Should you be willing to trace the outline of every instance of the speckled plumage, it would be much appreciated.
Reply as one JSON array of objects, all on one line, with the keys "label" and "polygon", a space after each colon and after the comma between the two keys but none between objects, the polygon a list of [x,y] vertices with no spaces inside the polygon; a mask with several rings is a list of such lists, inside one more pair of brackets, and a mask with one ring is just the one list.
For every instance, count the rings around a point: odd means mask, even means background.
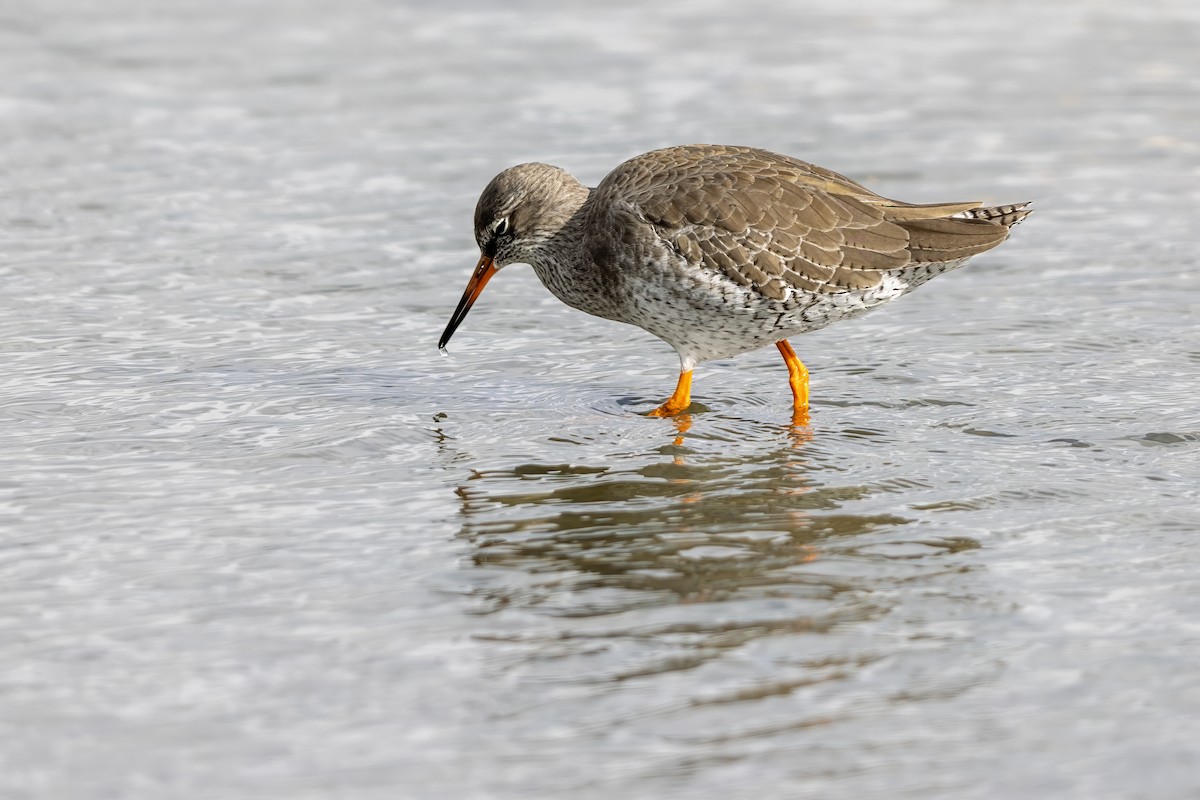
[{"label": "speckled plumage", "polygon": [[597,316],[637,325],[671,344],[679,354],[683,372],[706,360],[731,356],[842,320],[895,299],[923,282],[1005,241],[1010,227],[1030,213],[1025,204],[984,209],[978,202],[914,205],[883,198],[842,175],[795,159],[755,148],[691,144],[653,151],[625,161],[590,191],[562,169],[543,164],[523,164],[501,172],[482,193],[475,214],[476,237],[485,258],[498,269],[512,262],[528,262],[548,289],[565,303]]}]

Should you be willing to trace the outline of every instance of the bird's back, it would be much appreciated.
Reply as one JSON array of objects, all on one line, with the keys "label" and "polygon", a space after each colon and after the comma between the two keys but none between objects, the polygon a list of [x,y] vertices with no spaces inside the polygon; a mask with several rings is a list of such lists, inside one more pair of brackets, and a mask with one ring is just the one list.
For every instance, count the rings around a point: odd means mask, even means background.
[{"label": "bird's back", "polygon": [[595,218],[591,228],[606,231],[616,239],[629,239],[630,231],[609,230],[636,219],[688,263],[716,271],[769,301],[790,302],[799,294],[830,294],[868,290],[881,284],[886,273],[910,272],[924,265],[958,264],[967,258],[995,247],[1007,237],[1009,228],[1030,213],[1023,204],[984,208],[977,202],[916,205],[884,198],[843,175],[806,162],[756,148],[714,145],[687,145],[652,151],[624,162],[603,179],[590,200],[593,216],[608,216],[608,225]]}]

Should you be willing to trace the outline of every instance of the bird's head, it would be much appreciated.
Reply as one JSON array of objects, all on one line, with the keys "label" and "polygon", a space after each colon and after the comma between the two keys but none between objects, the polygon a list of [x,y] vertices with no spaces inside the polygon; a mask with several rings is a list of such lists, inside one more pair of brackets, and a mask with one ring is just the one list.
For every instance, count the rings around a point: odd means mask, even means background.
[{"label": "bird's head", "polygon": [[548,164],[528,163],[506,169],[493,178],[479,198],[474,215],[475,239],[481,251],[481,257],[458,305],[439,341],[439,347],[443,349],[491,277],[502,268],[513,263],[534,263],[541,251],[562,229],[586,199],[588,190],[566,171]]}]

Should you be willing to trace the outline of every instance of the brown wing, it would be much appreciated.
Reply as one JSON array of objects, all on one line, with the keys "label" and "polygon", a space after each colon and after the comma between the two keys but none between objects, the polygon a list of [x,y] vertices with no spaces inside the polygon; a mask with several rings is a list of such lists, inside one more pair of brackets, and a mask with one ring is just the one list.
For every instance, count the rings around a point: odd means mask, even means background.
[{"label": "brown wing", "polygon": [[785,300],[789,288],[828,293],[865,289],[879,284],[884,271],[901,269],[914,262],[948,261],[987,250],[1004,240],[1008,228],[987,219],[948,218],[978,207],[979,202],[916,206],[889,200],[836,173],[807,163],[758,149],[707,145],[690,145],[655,151],[630,159],[608,175],[597,189],[596,208],[626,208],[691,263],[704,265],[775,300]]}]

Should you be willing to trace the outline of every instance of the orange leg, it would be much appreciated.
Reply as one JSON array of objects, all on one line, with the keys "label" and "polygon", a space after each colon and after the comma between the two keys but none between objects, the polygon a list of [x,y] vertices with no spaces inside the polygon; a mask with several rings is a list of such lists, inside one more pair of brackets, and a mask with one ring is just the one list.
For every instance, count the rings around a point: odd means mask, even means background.
[{"label": "orange leg", "polygon": [[798,357],[788,341],[784,339],[777,342],[777,346],[787,365],[789,373],[789,381],[794,397],[794,410],[797,415],[802,413],[807,417],[809,394],[809,388],[808,371]]},{"label": "orange leg", "polygon": [[690,394],[692,379],[692,370],[681,372],[674,393],[661,406],[650,412],[647,416],[661,417],[674,416],[684,411],[691,405]]}]

